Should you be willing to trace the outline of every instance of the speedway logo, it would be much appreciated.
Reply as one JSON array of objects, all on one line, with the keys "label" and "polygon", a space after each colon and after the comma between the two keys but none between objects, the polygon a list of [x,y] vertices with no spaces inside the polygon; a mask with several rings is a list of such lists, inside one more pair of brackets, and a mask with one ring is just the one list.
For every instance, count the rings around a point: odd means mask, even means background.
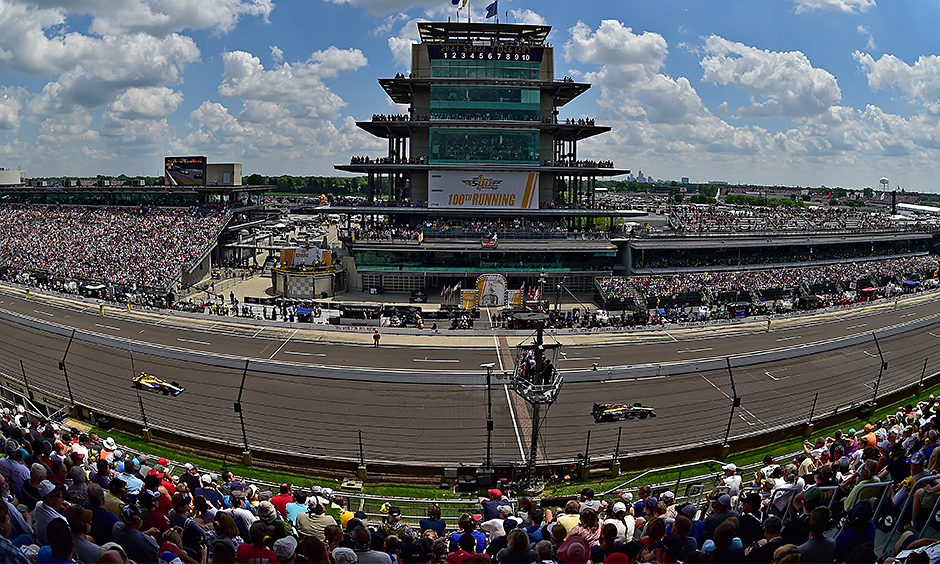
[{"label": "speedway logo", "polygon": [[468,186],[477,190],[477,191],[488,190],[499,190],[499,186],[504,180],[486,178],[481,174],[474,178],[466,179],[461,179],[461,182]]}]

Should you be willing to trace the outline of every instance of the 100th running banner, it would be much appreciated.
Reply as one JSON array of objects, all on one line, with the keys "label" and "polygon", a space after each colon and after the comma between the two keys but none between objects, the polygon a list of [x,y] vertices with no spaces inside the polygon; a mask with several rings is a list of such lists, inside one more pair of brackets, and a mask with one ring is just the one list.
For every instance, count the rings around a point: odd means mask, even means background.
[{"label": "100th running banner", "polygon": [[539,173],[511,172],[502,173],[445,171],[429,173],[429,188],[428,207],[440,209],[539,209],[538,199],[539,191],[538,181]]}]

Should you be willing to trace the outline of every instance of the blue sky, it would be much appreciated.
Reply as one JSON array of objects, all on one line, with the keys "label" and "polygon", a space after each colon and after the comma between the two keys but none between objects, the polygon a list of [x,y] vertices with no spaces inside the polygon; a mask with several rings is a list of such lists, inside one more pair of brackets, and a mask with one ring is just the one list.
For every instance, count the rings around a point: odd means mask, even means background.
[{"label": "blue sky", "polygon": [[[905,189],[940,193],[940,64],[935,31],[940,21],[940,2],[865,0],[777,0],[566,2],[498,1],[501,22],[550,24],[558,77],[569,75],[594,87],[562,110],[561,117],[593,117],[614,130],[580,144],[578,156],[613,160],[616,165],[659,178],[807,186],[877,187],[882,176]],[[30,176],[161,173],[163,155],[202,154],[212,162],[241,162],[245,174],[329,175],[352,155],[381,156],[386,146],[354,126],[374,113],[398,113],[376,81],[408,70],[410,44],[417,40],[416,21],[457,17],[451,1],[361,0],[0,0],[0,167],[25,169]],[[481,21],[488,1],[470,0],[470,18]]]}]

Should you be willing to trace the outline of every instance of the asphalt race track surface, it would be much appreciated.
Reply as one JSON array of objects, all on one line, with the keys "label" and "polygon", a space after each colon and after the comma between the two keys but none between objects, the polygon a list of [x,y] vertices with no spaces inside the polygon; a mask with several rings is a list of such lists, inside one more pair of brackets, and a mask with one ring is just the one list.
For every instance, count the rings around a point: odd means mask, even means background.
[{"label": "asphalt race track surface", "polygon": [[[381,348],[371,347],[371,332],[351,333],[160,311],[126,311],[108,306],[101,317],[96,303],[47,294],[26,295],[22,289],[2,285],[0,295],[0,372],[9,384],[47,391],[80,403],[124,419],[240,447],[244,445],[240,420],[233,408],[244,375],[242,405],[249,448],[344,461],[358,461],[360,431],[365,462],[422,465],[481,465],[486,457],[487,389],[482,364],[495,363],[491,400],[493,420],[492,461],[497,464],[522,463],[529,449],[530,409],[505,385],[500,367],[511,371],[513,346],[525,340],[528,334],[482,331],[434,336],[384,333]],[[738,358],[773,350],[768,361],[732,362],[735,390],[742,402],[732,421],[730,437],[767,433],[811,417],[818,418],[872,399],[881,362],[873,331],[888,367],[882,374],[878,395],[905,387],[940,370],[940,359],[931,358],[940,338],[940,293],[923,293],[893,301],[772,320],[769,333],[765,321],[625,332],[556,335],[565,354],[554,360],[566,379],[556,403],[545,411],[538,451],[539,462],[573,462],[584,451],[590,429],[590,456],[601,458],[613,455],[621,429],[620,454],[631,456],[719,443],[725,438],[733,393],[727,367],[704,359]],[[594,402],[636,402],[656,407],[656,419],[595,424],[589,413]],[[130,378],[141,370],[181,384],[187,389],[178,398],[134,389]],[[855,336],[839,347],[812,355],[800,350],[819,342]],[[677,364],[682,368],[635,377],[630,367]],[[67,351],[68,384],[58,366]]]}]

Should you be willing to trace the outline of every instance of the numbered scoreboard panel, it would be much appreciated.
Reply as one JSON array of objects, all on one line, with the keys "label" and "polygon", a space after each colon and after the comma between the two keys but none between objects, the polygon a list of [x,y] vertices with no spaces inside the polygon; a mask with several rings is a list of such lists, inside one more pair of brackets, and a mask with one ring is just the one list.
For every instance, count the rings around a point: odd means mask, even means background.
[{"label": "numbered scoreboard panel", "polygon": [[488,61],[525,62],[541,62],[544,48],[521,45],[509,44],[493,46],[489,46],[466,44],[444,44],[440,45],[427,45],[430,60],[465,60]]}]

